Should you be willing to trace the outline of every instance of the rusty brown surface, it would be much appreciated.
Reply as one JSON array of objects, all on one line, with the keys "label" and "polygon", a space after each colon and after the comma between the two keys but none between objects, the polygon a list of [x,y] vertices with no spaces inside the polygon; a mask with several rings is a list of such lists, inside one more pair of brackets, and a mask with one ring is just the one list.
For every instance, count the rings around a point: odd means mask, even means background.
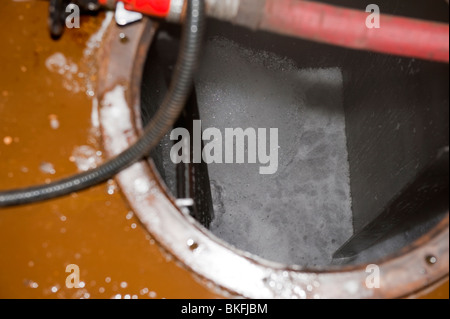
[{"label": "rusty brown surface", "polygon": [[[128,87],[126,101],[133,103],[133,97],[139,93],[134,82],[140,77],[130,78],[136,71],[135,58],[143,56],[145,48],[136,44],[150,40],[142,37],[151,35],[146,28],[134,26],[126,41],[117,43],[115,47],[105,46],[87,58],[83,53],[90,38],[100,27],[105,15],[83,20],[81,30],[68,30],[60,42],[50,41],[46,27],[47,2],[21,2],[7,1],[0,4],[2,40],[8,44],[1,52],[0,77],[0,189],[36,184],[76,173],[74,150],[83,145],[102,152],[100,138],[92,117],[93,99],[85,93],[96,83],[102,83],[96,92],[108,92],[119,84]],[[68,197],[40,204],[0,210],[0,298],[110,298],[114,296],[148,298],[211,298],[220,297],[197,282],[189,271],[179,267],[171,257],[163,253],[138,219],[130,213],[130,209],[113,182]],[[431,253],[440,254],[445,245],[440,245],[443,239],[448,240],[448,218],[435,233],[421,239],[413,249],[397,259],[386,262],[382,267],[400,281],[413,274],[416,286],[427,288],[434,282],[427,282],[432,276],[423,276],[420,271],[436,272],[436,268],[446,266],[428,267],[423,257]],[[86,285],[81,289],[67,289],[65,267],[69,264],[80,265],[81,279]],[[48,59],[57,52],[63,53],[70,70],[48,68]],[[448,282],[424,297],[448,298]],[[402,291],[411,291],[409,286],[390,291],[389,297],[405,297]],[[338,275],[334,290],[340,291],[348,277]],[[115,42],[118,32],[105,32],[105,39]],[[101,58],[103,68],[97,69],[96,60],[92,56]],[[145,169],[150,178],[156,179],[148,165]],[[74,63],[80,69],[73,74],[69,72]],[[350,273],[361,273],[358,269],[346,269]],[[42,163],[51,164],[52,172]],[[111,69],[110,58],[117,65]],[[75,92],[74,82],[78,84],[79,92]],[[136,104],[129,108],[136,113]],[[448,274],[448,247],[447,243],[447,267]],[[107,79],[99,81],[98,76]],[[111,70],[117,73],[112,77]]]},{"label": "rusty brown surface", "polygon": [[[39,204],[0,210],[0,298],[110,298],[119,294],[123,297],[156,298],[208,298],[216,296],[194,280],[190,273],[166,258],[136,218],[129,213],[129,208],[114,185],[104,184],[89,190],[61,199]],[[85,93],[97,79],[96,63],[82,55],[91,36],[99,30],[105,15],[82,19],[80,30],[66,30],[62,40],[56,43],[50,39],[47,28],[47,1],[33,1],[17,2],[9,0],[0,2],[0,31],[3,44],[0,56],[0,189],[27,186],[70,175],[77,172],[77,166],[71,161],[76,148],[85,145],[99,152],[99,136],[93,128],[91,116],[93,99]],[[68,264],[78,264],[85,287],[81,289],[69,289],[65,287],[66,274],[65,269]],[[78,73],[52,66],[53,72],[45,65],[49,58],[59,52],[64,56],[69,66],[77,65]],[[40,169],[42,162],[53,165],[41,168],[53,167],[55,174],[44,173]],[[74,82],[79,86],[79,92],[75,93]]]},{"label": "rusty brown surface", "polygon": [[443,283],[437,287],[433,287],[435,288],[419,298],[426,299],[449,299],[449,282],[448,278],[447,278],[444,283]]}]

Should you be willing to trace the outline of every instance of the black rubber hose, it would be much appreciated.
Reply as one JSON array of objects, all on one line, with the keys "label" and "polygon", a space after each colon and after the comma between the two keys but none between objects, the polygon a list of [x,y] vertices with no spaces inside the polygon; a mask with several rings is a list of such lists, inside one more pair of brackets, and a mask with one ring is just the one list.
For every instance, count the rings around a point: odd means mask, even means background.
[{"label": "black rubber hose", "polygon": [[13,206],[47,200],[77,192],[106,181],[124,169],[148,155],[152,148],[154,148],[172,127],[182,112],[192,87],[192,80],[197,64],[204,32],[205,18],[205,7],[204,0],[188,0],[188,5],[183,30],[179,55],[170,87],[160,108],[145,129],[143,136],[131,147],[109,161],[95,169],[46,185],[8,191],[0,192],[0,207]]}]

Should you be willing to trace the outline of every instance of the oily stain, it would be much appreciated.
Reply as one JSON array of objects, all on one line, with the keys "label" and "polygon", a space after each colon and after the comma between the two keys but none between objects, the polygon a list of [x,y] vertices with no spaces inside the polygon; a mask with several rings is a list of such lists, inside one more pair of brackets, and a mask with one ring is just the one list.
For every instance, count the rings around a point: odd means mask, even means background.
[{"label": "oily stain", "polygon": [[[131,212],[114,183],[110,182],[64,198],[22,207],[0,208],[0,298],[213,298],[218,297],[195,280],[189,272],[179,267],[161,251]],[[50,39],[47,27],[48,1],[0,1],[0,32],[3,45],[0,55],[0,189],[4,190],[47,182],[76,173],[79,168],[91,167],[102,160],[99,137],[92,114],[92,97],[95,75],[84,52],[93,34],[99,31],[105,14],[82,19],[80,30],[66,30],[61,40],[56,42]],[[66,267],[71,264],[79,265],[81,289],[66,288]]]}]

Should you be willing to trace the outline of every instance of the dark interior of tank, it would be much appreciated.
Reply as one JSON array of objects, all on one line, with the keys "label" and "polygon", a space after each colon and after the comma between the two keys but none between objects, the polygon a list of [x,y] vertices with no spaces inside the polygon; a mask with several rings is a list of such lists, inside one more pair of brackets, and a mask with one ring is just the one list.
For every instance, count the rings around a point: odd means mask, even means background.
[{"label": "dark interior of tank", "polygon": [[[203,53],[193,92],[183,115],[176,124],[194,134],[193,120],[201,120],[202,129],[214,128],[223,133],[228,129],[253,129],[259,142],[263,135],[269,148],[271,129],[277,129],[278,153],[269,162],[221,164],[173,164],[169,153],[177,140],[171,142],[169,133],[151,156],[169,191],[178,199],[194,199],[192,206],[186,207],[195,218],[219,238],[240,249],[272,261],[312,268],[368,262],[393,254],[430,230],[448,211],[448,138],[449,80],[448,65],[341,48],[246,29],[209,19]],[[171,25],[162,25],[149,53],[142,84],[142,117],[145,125],[157,109],[168,86],[177,56],[179,29]],[[448,8],[445,1],[380,1],[380,7],[388,13],[438,21],[448,21]],[[276,167],[273,174],[261,174],[261,167]],[[345,1],[340,5],[358,7],[358,1]]]}]

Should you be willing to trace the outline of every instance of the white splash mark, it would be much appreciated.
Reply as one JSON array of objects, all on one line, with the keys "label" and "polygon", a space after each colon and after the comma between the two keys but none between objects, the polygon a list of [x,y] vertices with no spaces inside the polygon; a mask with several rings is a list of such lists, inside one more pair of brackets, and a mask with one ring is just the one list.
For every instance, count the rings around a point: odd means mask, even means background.
[{"label": "white splash mark", "polygon": [[95,168],[102,163],[102,159],[99,152],[91,146],[84,145],[75,148],[72,153],[70,160],[75,163],[79,171],[84,172],[82,171],[87,171]]},{"label": "white splash mark", "polygon": [[60,126],[60,123],[57,115],[53,114],[49,115],[49,118],[50,126],[53,130],[57,130]]},{"label": "white splash mark", "polygon": [[107,188],[106,186],[107,192],[109,195],[113,195],[118,191],[118,187],[115,182],[114,180],[109,180],[107,183]]},{"label": "white splash mark", "polygon": [[25,281],[24,279],[24,285],[27,287],[35,289],[39,287],[39,284],[36,282],[35,281],[26,279]]},{"label": "white splash mark", "polygon": [[78,93],[82,90],[82,86],[77,78],[79,69],[77,64],[73,62],[70,58],[66,58],[63,53],[57,52],[46,58],[45,65],[49,71],[61,75],[63,79],[62,84],[65,89],[74,93]]},{"label": "white splash mark", "polygon": [[350,294],[356,294],[359,289],[359,286],[357,282],[353,281],[349,281],[344,284],[344,286],[345,290]]},{"label": "white splash mark", "polygon": [[134,214],[131,210],[126,216],[127,221],[128,220],[131,220],[133,218]]},{"label": "white splash mark", "polygon": [[98,99],[96,98],[94,98],[92,103],[91,122],[93,128],[97,129],[101,126],[100,125],[98,110]]},{"label": "white splash mark", "polygon": [[142,290],[141,288],[140,294],[143,295],[147,294],[149,291],[149,289],[147,288],[143,288]]},{"label": "white splash mark", "polygon": [[[114,16],[114,12],[106,12],[105,18],[102,23],[98,31],[91,36],[87,42],[85,48],[83,52],[83,59],[87,65],[95,52],[100,46],[105,33]],[[91,113],[92,135],[96,135],[100,125],[98,110],[98,100],[95,94],[95,88],[94,84],[90,79],[92,74],[88,74],[85,78],[86,78],[86,93],[88,97],[92,98],[92,109]],[[89,72],[92,73],[96,72],[96,68],[89,68]]]},{"label": "white splash mark", "polygon": [[151,186],[147,181],[146,179],[137,179],[134,183],[134,188],[136,191],[136,192],[144,194],[148,192],[150,190]]},{"label": "white splash mark", "polygon": [[104,124],[105,136],[116,136],[118,132],[123,133],[124,138],[117,139],[112,143],[111,147],[114,154],[118,154],[127,149],[129,145],[128,141],[133,138],[133,132],[130,131],[129,123],[131,123],[131,115],[125,97],[125,88],[119,84],[113,90],[106,93],[102,102],[102,107],[100,111],[100,115]]},{"label": "white splash mark", "polygon": [[52,293],[55,293],[59,291],[60,287],[57,283],[56,285],[51,287],[51,289],[50,289]]},{"label": "white splash mark", "polygon": [[58,74],[63,75],[65,71],[64,69],[67,64],[67,60],[63,53],[59,53],[61,52],[57,52],[50,56],[49,56],[45,62],[46,68],[52,72],[60,73]]},{"label": "white splash mark", "polygon": [[96,33],[92,35],[88,41],[85,49],[83,53],[85,57],[90,56],[94,51],[100,47],[101,42],[109,24],[114,16],[114,12],[108,11],[105,16],[105,19],[104,19],[100,28]]},{"label": "white splash mark", "polygon": [[53,164],[46,162],[42,162],[40,166],[41,173],[42,172],[46,174],[50,174],[53,175],[57,172],[56,171],[53,165]]}]

